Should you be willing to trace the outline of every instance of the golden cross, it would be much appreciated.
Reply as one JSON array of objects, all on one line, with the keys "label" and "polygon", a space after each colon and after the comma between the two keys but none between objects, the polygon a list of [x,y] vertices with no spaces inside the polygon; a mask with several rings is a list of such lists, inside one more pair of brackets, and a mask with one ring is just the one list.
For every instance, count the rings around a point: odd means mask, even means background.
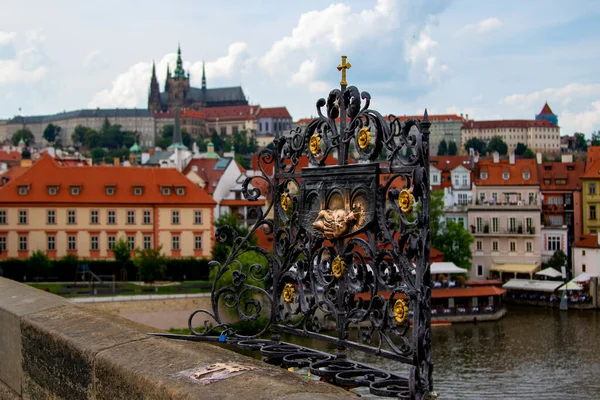
[{"label": "golden cross", "polygon": [[337,67],[338,71],[342,71],[342,79],[340,83],[340,85],[345,86],[347,86],[346,77],[346,70],[351,68],[351,64],[346,62],[347,58],[347,56],[342,56],[342,63]]}]

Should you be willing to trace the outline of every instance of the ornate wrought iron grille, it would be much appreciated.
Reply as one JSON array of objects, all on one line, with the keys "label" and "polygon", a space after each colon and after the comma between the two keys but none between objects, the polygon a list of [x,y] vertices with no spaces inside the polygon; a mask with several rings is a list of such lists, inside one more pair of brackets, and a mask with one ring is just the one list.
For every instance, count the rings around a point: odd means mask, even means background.
[{"label": "ornate wrought iron grille", "polygon": [[[372,394],[424,400],[432,395],[429,211],[430,207],[429,171],[429,122],[426,109],[422,120],[411,118],[403,121],[393,116],[386,118],[370,107],[371,95],[346,84],[345,73],[350,66],[343,56],[341,86],[316,102],[318,116],[305,127],[274,138],[273,149],[266,148],[259,153],[259,174],[248,178],[243,185],[244,198],[256,201],[262,194],[271,200],[267,210],[254,209],[256,221],[243,238],[231,227],[219,228],[216,240],[231,243],[232,249],[225,263],[211,262],[216,271],[212,292],[212,310],[197,310],[189,317],[190,339],[229,342],[247,349],[260,350],[266,361],[288,367],[309,367],[311,372],[341,386],[368,386]],[[346,359],[349,348],[408,364],[405,374],[386,372]],[[337,353],[332,355],[282,342],[280,333],[288,333],[336,344]],[[232,309],[243,322],[263,320],[265,325],[250,333],[225,322],[222,313]],[[259,228],[274,239],[272,252],[253,244],[251,239]],[[249,263],[243,259],[248,253],[259,257],[261,262]],[[195,320],[202,315],[207,318],[200,330]],[[298,168],[303,157],[308,158],[308,168]],[[323,331],[332,328],[328,335]]]}]

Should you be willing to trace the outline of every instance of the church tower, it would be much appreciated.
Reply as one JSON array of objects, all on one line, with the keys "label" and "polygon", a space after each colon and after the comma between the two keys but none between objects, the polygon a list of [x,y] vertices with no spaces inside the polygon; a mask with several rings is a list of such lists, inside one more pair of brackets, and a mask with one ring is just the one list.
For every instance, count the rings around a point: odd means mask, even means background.
[{"label": "church tower", "polygon": [[190,79],[189,72],[187,75],[183,69],[180,46],[178,46],[178,54],[176,66],[172,76],[167,78],[168,108],[171,110],[177,107],[183,107],[185,104],[185,99],[190,87]]},{"label": "church tower", "polygon": [[148,109],[152,112],[157,112],[161,111],[160,92],[158,81],[156,75],[155,64],[153,61],[152,69],[152,73],[149,92],[148,101]]}]

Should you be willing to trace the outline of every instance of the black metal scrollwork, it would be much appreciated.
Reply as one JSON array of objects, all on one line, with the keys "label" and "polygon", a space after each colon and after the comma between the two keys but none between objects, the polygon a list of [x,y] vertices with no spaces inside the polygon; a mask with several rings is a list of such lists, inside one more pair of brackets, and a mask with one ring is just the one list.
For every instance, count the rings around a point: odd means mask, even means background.
[{"label": "black metal scrollwork", "polygon": [[[216,335],[244,348],[259,350],[267,361],[286,366],[308,367],[314,373],[342,386],[368,386],[372,394],[418,399],[428,398],[432,392],[431,334],[429,242],[429,122],[426,110],[422,120],[410,119],[403,122],[393,116],[385,118],[378,112],[369,108],[371,96],[355,87],[343,85],[316,102],[318,116],[305,127],[274,138],[273,149],[263,149],[258,156],[259,171],[244,182],[243,192],[246,199],[255,200],[264,195],[269,201],[268,209],[256,211],[256,221],[246,237],[238,237],[233,229],[222,228],[217,233],[217,240],[232,243],[231,253],[224,263],[213,262],[216,273],[212,294],[212,310],[199,310],[190,315],[189,326],[195,339],[213,340]],[[346,359],[348,347],[409,364],[409,376],[383,372]],[[279,335],[284,332],[336,344],[337,352],[335,356],[281,342]],[[240,332],[221,317],[222,309],[232,309],[242,321],[264,320],[265,324],[253,332]],[[274,239],[272,251],[251,244],[251,238],[259,228]],[[249,265],[240,261],[240,256],[255,253],[263,262]],[[299,169],[300,159],[307,157],[310,167]],[[202,324],[193,320],[199,315],[210,317]],[[228,273],[230,278],[225,285],[220,281]],[[270,340],[260,339],[271,333]],[[193,327],[204,326],[202,331]]]}]

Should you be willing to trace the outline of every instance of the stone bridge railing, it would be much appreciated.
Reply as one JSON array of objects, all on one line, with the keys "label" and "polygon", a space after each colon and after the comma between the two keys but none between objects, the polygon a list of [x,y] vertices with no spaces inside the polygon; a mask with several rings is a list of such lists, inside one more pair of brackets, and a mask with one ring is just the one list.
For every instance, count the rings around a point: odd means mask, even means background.
[{"label": "stone bridge railing", "polygon": [[[111,399],[283,399],[287,400],[320,399],[339,399],[354,397],[350,392],[327,384],[304,379],[298,375],[210,344],[173,341],[145,335],[153,329],[106,313],[72,303],[67,300],[13,281],[0,278],[0,399]],[[215,364],[242,367],[240,372],[225,373],[213,380],[205,368]],[[194,373],[200,373],[198,378],[189,377]]]}]

